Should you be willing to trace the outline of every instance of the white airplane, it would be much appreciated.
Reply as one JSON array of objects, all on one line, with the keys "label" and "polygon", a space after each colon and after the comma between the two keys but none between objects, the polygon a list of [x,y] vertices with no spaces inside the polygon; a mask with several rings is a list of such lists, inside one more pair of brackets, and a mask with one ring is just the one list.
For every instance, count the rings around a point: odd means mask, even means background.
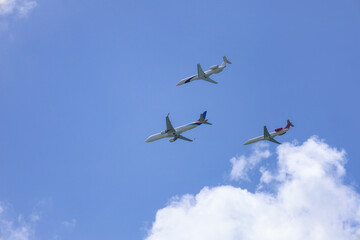
[{"label": "white airplane", "polygon": [[167,115],[166,120],[166,130],[164,130],[159,133],[155,134],[151,136],[146,139],[146,142],[151,142],[164,138],[169,137],[173,138],[168,141],[172,142],[176,141],[178,138],[183,140],[192,142],[193,140],[186,138],[180,134],[184,132],[192,129],[202,124],[205,124],[212,125],[212,124],[208,122],[207,123],[208,119],[206,119],[205,120],[207,111],[205,111],[205,112],[201,114],[199,120],[176,128],[173,128],[169,118],[169,114]]},{"label": "white airplane", "polygon": [[204,72],[201,67],[200,64],[197,64],[197,68],[198,74],[196,74],[190,77],[183,79],[179,82],[178,81],[177,86],[179,86],[188,83],[192,81],[199,80],[204,80],[215,84],[219,83],[210,78],[209,76],[213,74],[216,74],[222,71],[226,67],[226,63],[231,64],[231,63],[224,55],[223,59],[223,63],[220,66],[216,65],[211,66],[210,69]]},{"label": "white airplane", "polygon": [[285,134],[290,128],[290,126],[293,127],[295,126],[288,120],[287,119],[287,124],[285,128],[279,128],[275,129],[275,132],[269,133],[266,126],[264,126],[264,135],[249,140],[244,143],[244,145],[247,145],[256,142],[264,140],[266,140],[279,144],[281,144],[273,138],[276,137],[276,136]]}]

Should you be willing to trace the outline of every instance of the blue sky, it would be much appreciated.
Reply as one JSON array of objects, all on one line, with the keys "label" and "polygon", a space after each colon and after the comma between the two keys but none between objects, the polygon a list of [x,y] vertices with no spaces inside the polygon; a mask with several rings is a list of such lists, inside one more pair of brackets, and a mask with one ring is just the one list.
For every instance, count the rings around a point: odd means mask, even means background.
[{"label": "blue sky", "polygon": [[[251,155],[252,147],[242,145],[249,138],[261,135],[263,126],[267,125],[270,130],[285,126],[287,119],[293,120],[295,127],[277,141],[284,142],[297,140],[300,144],[313,135],[317,135],[331,146],[347,150],[346,182],[359,191],[360,154],[358,148],[359,97],[360,53],[360,1],[311,0],[301,1],[156,1],[52,1],[34,0],[35,6],[23,17],[16,10],[0,15],[0,170],[0,201],[8,206],[10,219],[20,215],[31,216],[34,211],[41,217],[34,227],[36,239],[49,239],[57,236],[61,239],[139,239],[145,238],[159,208],[163,208],[173,196],[199,192],[205,186],[233,185],[256,191],[258,171],[249,174],[251,181],[231,182],[229,178],[231,167],[229,160],[236,155]],[[166,140],[145,144],[146,137],[165,129],[165,116],[169,113],[174,127],[196,120],[204,110],[208,110],[208,117],[213,126],[201,126],[183,135],[196,140],[192,143],[177,141],[171,144]],[[223,54],[232,62],[223,72],[212,78],[220,84],[215,85],[199,81],[179,87],[174,86],[180,79],[195,74],[197,62],[205,69],[214,64],[221,64]],[[74,219],[76,223],[72,228],[63,223]],[[271,145],[270,150],[275,151],[277,146]]]}]

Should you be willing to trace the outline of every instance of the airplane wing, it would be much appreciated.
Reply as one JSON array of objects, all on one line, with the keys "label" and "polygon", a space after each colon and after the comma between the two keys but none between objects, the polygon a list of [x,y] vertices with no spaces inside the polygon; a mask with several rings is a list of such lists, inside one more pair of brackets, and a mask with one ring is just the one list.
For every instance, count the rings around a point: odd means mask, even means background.
[{"label": "airplane wing", "polygon": [[208,77],[205,78],[203,78],[203,80],[216,84],[217,84],[219,83],[213,80]]},{"label": "airplane wing", "polygon": [[166,118],[166,131],[169,132],[175,132],[175,129],[173,127],[169,118],[169,115],[167,115]]},{"label": "airplane wing", "polygon": [[205,78],[205,74],[200,65],[201,64],[197,64],[198,76],[200,78]]},{"label": "airplane wing", "polygon": [[187,138],[181,135],[176,136],[180,139],[187,141],[192,142],[193,140]]},{"label": "airplane wing", "polygon": [[[281,144],[281,143],[277,141],[273,138],[271,136],[269,132],[268,131],[266,126],[264,126],[264,137],[266,140],[279,144]],[[265,138],[270,138],[268,139]]]},{"label": "airplane wing", "polygon": [[267,139],[270,141],[278,144],[282,144],[281,143],[277,141],[273,138]]},{"label": "airplane wing", "polygon": [[270,137],[271,139],[271,137],[268,131],[266,126],[264,126],[264,137],[267,138],[265,137]]}]

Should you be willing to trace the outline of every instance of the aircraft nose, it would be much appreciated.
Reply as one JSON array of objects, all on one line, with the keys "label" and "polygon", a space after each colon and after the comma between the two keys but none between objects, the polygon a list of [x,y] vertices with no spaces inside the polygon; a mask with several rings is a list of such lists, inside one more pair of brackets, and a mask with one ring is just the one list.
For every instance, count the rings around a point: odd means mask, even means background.
[{"label": "aircraft nose", "polygon": [[145,142],[147,143],[152,142],[157,139],[154,139],[154,136],[151,136],[147,138]]}]

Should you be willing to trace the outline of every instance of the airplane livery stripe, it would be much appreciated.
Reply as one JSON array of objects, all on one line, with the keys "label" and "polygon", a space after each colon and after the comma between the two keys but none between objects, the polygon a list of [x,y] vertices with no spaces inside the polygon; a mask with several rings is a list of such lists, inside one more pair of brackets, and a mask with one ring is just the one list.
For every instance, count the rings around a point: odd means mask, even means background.
[{"label": "airplane livery stripe", "polygon": [[201,122],[196,122],[192,123],[187,125],[201,125],[203,123]]},{"label": "airplane livery stripe", "polygon": [[191,77],[187,79],[184,83],[189,83],[191,80],[192,79],[195,77]]}]

